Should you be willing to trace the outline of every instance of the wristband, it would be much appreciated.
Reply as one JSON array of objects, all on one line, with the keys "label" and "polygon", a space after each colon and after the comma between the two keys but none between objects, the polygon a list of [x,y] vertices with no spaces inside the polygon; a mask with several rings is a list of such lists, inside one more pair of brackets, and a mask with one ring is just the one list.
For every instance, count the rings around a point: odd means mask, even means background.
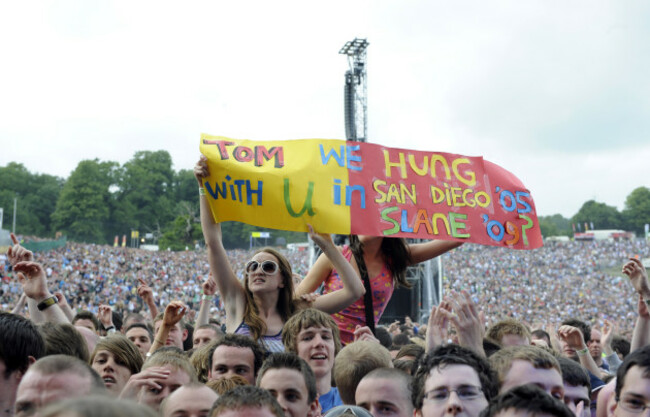
[{"label": "wristband", "polygon": [[211,295],[203,294],[202,296],[202,300],[210,300],[214,297]]},{"label": "wristband", "polygon": [[39,311],[42,311],[48,308],[53,305],[58,303],[58,298],[57,300],[56,296],[51,296],[38,303],[37,307]]},{"label": "wristband", "polygon": [[203,187],[199,187],[199,195],[202,196],[206,195],[206,192],[204,188]]},{"label": "wristband", "polygon": [[589,350],[586,346],[584,349],[576,350],[577,355],[580,356],[584,356],[589,353]]},{"label": "wristband", "polygon": [[105,331],[108,333],[112,333],[116,332],[115,326],[112,326],[112,325],[108,327],[105,327]]}]

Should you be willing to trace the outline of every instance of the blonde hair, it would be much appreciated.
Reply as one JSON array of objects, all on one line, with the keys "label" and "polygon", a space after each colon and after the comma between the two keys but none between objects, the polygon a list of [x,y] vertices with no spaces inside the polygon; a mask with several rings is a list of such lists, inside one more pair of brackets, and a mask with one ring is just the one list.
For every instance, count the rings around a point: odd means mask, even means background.
[{"label": "blonde hair", "polygon": [[488,358],[489,363],[492,368],[497,374],[498,384],[500,388],[503,384],[506,376],[512,367],[512,363],[516,360],[522,360],[531,363],[535,369],[556,369],[561,376],[562,372],[558,361],[552,354],[540,348],[533,346],[513,346],[499,350]]},{"label": "blonde hair", "polygon": [[531,334],[528,328],[520,322],[514,319],[509,318],[500,321],[489,327],[486,333],[486,338],[502,347],[502,338],[506,335],[510,335],[510,334],[527,338],[530,343],[531,338]]},{"label": "blonde hair", "polygon": [[169,350],[165,351],[161,351],[159,350],[150,357],[144,364],[142,368],[143,371],[151,367],[169,366],[185,372],[189,377],[191,382],[198,382],[196,372],[189,360],[184,354]]},{"label": "blonde hair", "polygon": [[376,342],[366,341],[356,341],[344,347],[336,357],[333,372],[333,376],[340,393],[341,398],[345,404],[355,404],[355,395],[356,389],[359,383],[364,376],[374,369],[386,367],[390,368],[393,367],[391,356],[389,351],[384,347]]}]

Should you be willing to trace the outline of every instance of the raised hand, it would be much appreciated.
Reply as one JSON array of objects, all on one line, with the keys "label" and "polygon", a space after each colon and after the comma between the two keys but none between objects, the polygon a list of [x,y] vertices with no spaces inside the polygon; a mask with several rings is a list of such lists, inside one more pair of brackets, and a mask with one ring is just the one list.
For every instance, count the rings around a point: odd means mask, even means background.
[{"label": "raised hand", "polygon": [[203,294],[206,295],[211,296],[215,294],[217,290],[217,284],[213,277],[211,273],[210,272],[208,279],[202,284]]},{"label": "raised hand", "polygon": [[163,320],[163,327],[171,328],[177,324],[184,316],[188,309],[182,302],[178,301],[172,301],[166,308],[164,313]]},{"label": "raised hand", "polygon": [[57,298],[59,306],[62,308],[69,307],[69,304],[63,293],[59,291],[55,291],[53,295]]},{"label": "raised hand", "polygon": [[156,389],[162,389],[162,386],[155,381],[158,380],[166,380],[170,374],[170,371],[164,367],[155,367],[153,366],[139,373],[131,375],[128,381],[122,390],[119,396],[121,398],[135,399],[142,388],[143,387],[150,387]]},{"label": "raised hand", "polygon": [[330,234],[320,233],[315,232],[313,226],[310,224],[308,224],[309,234],[310,238],[321,248],[323,248],[328,245],[334,246],[332,239]]},{"label": "raised hand", "polygon": [[105,329],[109,328],[110,327],[114,327],[113,321],[112,318],[112,311],[111,306],[103,304],[99,306],[98,317],[99,321],[101,322]]},{"label": "raised hand", "polygon": [[137,289],[137,293],[140,298],[142,298],[145,303],[148,304],[154,303],[154,298],[152,289],[143,278],[137,278],[140,284]]},{"label": "raised hand", "polygon": [[23,291],[27,297],[39,302],[51,296],[51,295],[47,287],[46,275],[41,264],[34,262],[21,261],[14,265],[13,268],[17,275],[19,281],[23,288]]},{"label": "raised hand", "polygon": [[195,166],[193,171],[196,178],[199,184],[199,186],[203,186],[203,181],[209,176],[209,172],[207,164],[207,158],[205,155],[201,155],[200,159]]},{"label": "raised hand", "polygon": [[437,307],[433,306],[429,317],[426,335],[426,350],[429,351],[446,344],[448,340],[448,333],[449,321],[448,317],[451,313],[451,307],[447,301],[442,301]]},{"label": "raised hand", "polygon": [[321,296],[320,294],[316,293],[309,293],[305,294],[300,295],[300,299],[304,301],[310,305],[317,299]]},{"label": "raised hand", "polygon": [[453,314],[448,315],[448,318],[454,326],[458,334],[459,344],[474,350],[481,355],[485,356],[482,344],[485,331],[483,323],[483,318],[479,312],[478,307],[471,298],[468,292],[463,290],[460,294],[456,293],[452,293],[449,301],[452,307]]},{"label": "raised hand", "polygon": [[602,348],[603,346],[603,350],[607,355],[611,350],[611,343],[615,334],[616,334],[617,327],[615,323],[605,319],[602,329],[601,342]]},{"label": "raised hand", "polygon": [[627,275],[636,291],[646,299],[650,298],[650,286],[648,283],[648,276],[645,268],[640,260],[635,258],[629,258],[629,260],[623,267],[622,272]]},{"label": "raised hand", "polygon": [[21,246],[17,238],[13,232],[10,235],[13,245],[13,246],[9,248],[7,252],[7,256],[9,261],[12,266],[16,265],[19,262],[31,262],[34,260],[33,253]]},{"label": "raised hand", "polygon": [[573,326],[565,325],[561,325],[557,333],[560,340],[564,341],[570,348],[576,351],[582,350],[586,347],[584,339],[583,334],[579,328]]},{"label": "raised hand", "polygon": [[380,343],[378,339],[374,336],[372,332],[368,326],[361,326],[357,325],[354,334],[354,341],[370,341]]}]

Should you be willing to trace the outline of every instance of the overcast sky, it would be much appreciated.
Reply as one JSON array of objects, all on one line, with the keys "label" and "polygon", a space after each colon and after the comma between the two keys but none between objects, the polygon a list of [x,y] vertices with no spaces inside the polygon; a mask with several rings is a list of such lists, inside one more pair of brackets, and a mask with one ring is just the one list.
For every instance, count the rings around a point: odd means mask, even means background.
[{"label": "overcast sky", "polygon": [[369,141],[388,146],[482,156],[515,173],[531,191],[540,216],[559,213],[570,217],[590,198],[623,209],[625,198],[634,188],[650,184],[650,3],[645,1],[351,1],[248,1],[164,2],[160,1],[4,1],[0,7],[0,167],[11,161],[22,162],[30,171],[67,177],[80,160],[96,158],[124,163],[138,150],[169,150],[176,169],[191,168],[197,158],[201,132],[243,139],[345,138],[343,119],[343,83],[348,61],[338,52],[345,42],[359,36],[368,39],[368,101]]}]

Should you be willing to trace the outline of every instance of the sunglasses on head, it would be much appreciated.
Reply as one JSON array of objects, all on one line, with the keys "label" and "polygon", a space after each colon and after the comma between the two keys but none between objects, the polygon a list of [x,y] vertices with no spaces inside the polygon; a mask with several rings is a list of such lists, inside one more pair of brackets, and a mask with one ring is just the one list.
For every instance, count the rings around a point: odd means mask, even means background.
[{"label": "sunglasses on head", "polygon": [[251,260],[245,265],[245,270],[247,274],[255,272],[261,266],[261,271],[266,274],[271,275],[275,273],[280,268],[276,262],[269,260],[262,261],[261,263],[255,260]]}]

